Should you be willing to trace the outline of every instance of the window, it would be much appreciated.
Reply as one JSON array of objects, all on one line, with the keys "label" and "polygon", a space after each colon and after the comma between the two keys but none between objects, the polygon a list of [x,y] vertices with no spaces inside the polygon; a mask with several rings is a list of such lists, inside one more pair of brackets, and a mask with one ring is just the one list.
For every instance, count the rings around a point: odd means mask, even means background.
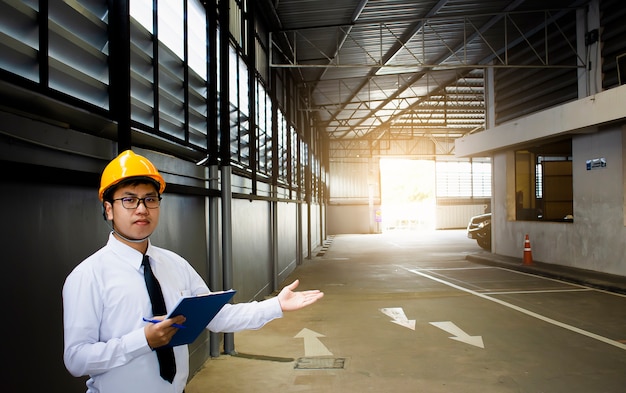
[{"label": "window", "polygon": [[491,166],[490,159],[486,158],[461,161],[436,161],[437,187],[437,197],[470,197],[491,198]]},{"label": "window", "polygon": [[573,218],[573,192],[572,169],[571,139],[556,142],[515,152],[515,211],[517,220],[534,220],[571,222]]},{"label": "window", "polygon": [[271,102],[269,97],[264,87],[257,78],[256,84],[257,90],[256,94],[257,104],[256,116],[257,134],[256,148],[257,154],[257,170],[261,173],[267,175],[271,174],[268,170],[268,157],[270,157],[271,143],[270,133],[271,121],[271,109],[269,111],[267,107],[271,108]]},{"label": "window", "polygon": [[279,109],[278,114],[278,141],[277,139],[278,147],[278,180],[286,184],[287,180],[287,148],[288,150],[287,136],[289,125],[288,127],[287,120]]},{"label": "window", "polygon": [[[150,0],[130,0],[131,29],[131,118],[137,127],[146,128],[177,143],[207,149],[207,118],[208,114],[207,91],[207,61],[206,12],[202,4],[197,0],[185,2],[162,2],[154,3]],[[156,31],[158,40],[154,36],[153,7],[157,5]]]},{"label": "window", "polygon": [[189,49],[189,60],[188,58],[189,67],[204,81],[208,80],[207,71],[207,57],[208,59],[206,36],[206,12],[201,4],[195,0],[187,3],[189,7],[188,14],[188,40],[187,44]]}]

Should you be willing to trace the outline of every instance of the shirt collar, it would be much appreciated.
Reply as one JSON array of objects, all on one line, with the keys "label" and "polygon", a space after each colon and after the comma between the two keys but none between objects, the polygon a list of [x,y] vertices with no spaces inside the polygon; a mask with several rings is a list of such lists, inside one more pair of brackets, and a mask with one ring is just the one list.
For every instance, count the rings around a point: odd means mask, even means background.
[{"label": "shirt collar", "polygon": [[[113,232],[111,232],[108,239],[107,246],[111,248],[115,254],[119,256],[121,260],[125,261],[130,264],[135,268],[139,270],[142,264],[143,255],[139,252],[133,248],[122,242],[115,237]],[[153,247],[148,239],[148,246],[146,254],[151,256],[154,258],[154,253],[150,253]]]}]

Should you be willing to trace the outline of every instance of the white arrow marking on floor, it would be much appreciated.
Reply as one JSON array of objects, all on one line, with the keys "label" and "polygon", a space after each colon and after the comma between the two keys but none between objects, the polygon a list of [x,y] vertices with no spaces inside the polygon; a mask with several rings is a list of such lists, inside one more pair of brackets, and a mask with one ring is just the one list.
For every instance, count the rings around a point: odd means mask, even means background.
[{"label": "white arrow marking on floor", "polygon": [[402,308],[383,308],[379,310],[386,315],[392,318],[392,322],[404,327],[415,330],[415,320],[408,320]]},{"label": "white arrow marking on floor", "polygon": [[496,298],[487,295],[482,293],[471,290],[455,284],[427,274],[422,272],[417,269],[406,269],[409,271],[422,276],[449,286],[499,304],[543,321],[560,327],[585,336],[597,340],[624,350],[626,350],[626,344],[618,341],[613,340],[608,338],[564,323],[547,317]]},{"label": "white arrow marking on floor", "polygon": [[321,342],[317,337],[326,337],[321,334],[311,330],[304,328],[293,338],[304,338],[304,348],[305,356],[331,356],[333,355]]},{"label": "white arrow marking on floor", "polygon": [[456,340],[462,342],[482,348],[484,347],[482,336],[471,336],[466,333],[458,327],[452,322],[448,321],[444,322],[431,322],[429,323],[453,335],[450,339]]}]

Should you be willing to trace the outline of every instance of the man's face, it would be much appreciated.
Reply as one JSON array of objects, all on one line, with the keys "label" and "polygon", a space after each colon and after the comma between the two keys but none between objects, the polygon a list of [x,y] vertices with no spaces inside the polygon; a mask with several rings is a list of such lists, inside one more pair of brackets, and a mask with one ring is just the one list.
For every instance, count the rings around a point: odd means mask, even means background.
[{"label": "man's face", "polygon": [[[150,198],[150,197],[158,199],[159,195],[154,185],[146,183],[147,184],[134,184],[124,185],[118,188],[114,193],[112,202],[105,202],[105,208],[107,219],[113,221],[114,229],[126,238],[134,240],[148,238],[156,228],[158,223],[160,208],[147,208],[144,200],[137,205],[136,199]],[[135,198],[134,203],[130,204],[126,201],[126,208],[120,198]]]}]

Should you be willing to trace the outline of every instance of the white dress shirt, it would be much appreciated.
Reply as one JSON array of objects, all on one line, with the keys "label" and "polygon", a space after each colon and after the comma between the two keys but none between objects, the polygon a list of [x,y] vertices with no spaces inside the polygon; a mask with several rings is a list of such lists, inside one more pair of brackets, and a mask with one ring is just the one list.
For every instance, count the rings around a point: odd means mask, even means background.
[{"label": "white dress shirt", "polygon": [[[90,375],[87,385],[87,393],[135,393],[139,392],[162,393],[181,393],[186,385],[189,370],[187,345],[174,347],[177,373],[172,384],[160,378],[156,353],[149,347],[144,332],[145,323],[141,317],[152,317],[151,304],[143,276],[142,254],[118,240],[111,234],[106,245],[81,263],[68,276],[63,287],[64,361],[67,369],[74,376]],[[182,296],[208,293],[209,289],[201,277],[187,261],[175,253],[149,244],[146,254],[150,256],[151,267],[162,288],[166,306],[169,311]],[[273,319],[283,317],[279,300],[275,297],[264,301],[234,304],[227,304],[208,325],[208,329],[215,332],[232,332],[248,329],[258,329]]]}]

